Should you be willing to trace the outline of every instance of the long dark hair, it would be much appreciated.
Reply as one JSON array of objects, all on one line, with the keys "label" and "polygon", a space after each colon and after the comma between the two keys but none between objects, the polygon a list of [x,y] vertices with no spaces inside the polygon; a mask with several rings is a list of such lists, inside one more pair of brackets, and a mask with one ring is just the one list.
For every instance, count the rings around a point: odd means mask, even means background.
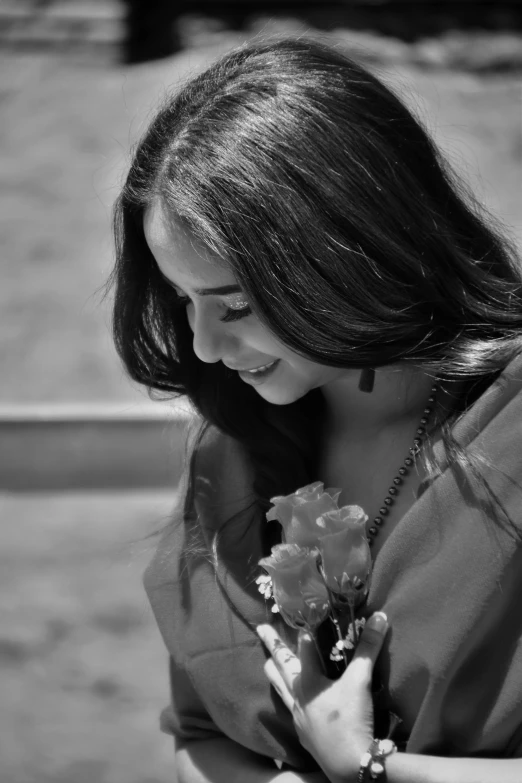
[{"label": "long dark hair", "polygon": [[320,364],[350,368],[378,367],[400,362],[419,366],[441,379],[467,379],[467,389],[479,390],[521,350],[522,320],[521,276],[513,249],[461,190],[425,130],[388,87],[335,48],[313,38],[284,38],[250,42],[228,53],[166,100],[138,145],[114,213],[117,260],[112,280],[115,285],[114,333],[117,349],[132,379],[169,395],[187,395],[205,420],[242,443],[255,469],[255,500],[265,509],[270,498],[316,480],[316,428],[322,416],[322,393],[316,390],[289,406],[270,405],[220,363],[206,364],[195,356],[187,317],[174,292],[163,280],[144,238],[143,212],[156,200],[229,265],[257,316],[290,349]]}]

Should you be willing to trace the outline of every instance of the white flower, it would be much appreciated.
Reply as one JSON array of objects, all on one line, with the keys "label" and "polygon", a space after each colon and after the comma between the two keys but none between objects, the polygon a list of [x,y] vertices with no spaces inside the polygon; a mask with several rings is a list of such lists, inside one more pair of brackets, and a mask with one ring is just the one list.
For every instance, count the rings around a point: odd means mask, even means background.
[{"label": "white flower", "polygon": [[[274,600],[273,595],[273,587],[271,575],[263,574],[258,576],[255,581],[258,586],[258,589],[262,596],[267,600]],[[271,613],[279,613],[279,608],[275,602],[271,608]]]},{"label": "white flower", "polygon": [[258,586],[258,589],[262,596],[267,600],[273,599],[273,591],[272,580],[271,575],[263,574],[258,576],[255,581]]},{"label": "white flower", "polygon": [[[334,661],[339,661],[343,660],[342,652],[343,648],[349,650],[353,650],[356,646],[354,642],[353,628],[351,622],[346,635],[342,640],[337,641],[330,653],[330,659]],[[357,641],[358,641],[366,622],[365,618],[355,620],[356,631],[357,635]]]},{"label": "white flower", "polygon": [[279,608],[274,599],[274,589],[272,583],[272,577],[267,574],[262,574],[256,578],[256,582],[257,588],[265,600],[266,601],[274,601],[271,611],[275,614],[279,613]]}]

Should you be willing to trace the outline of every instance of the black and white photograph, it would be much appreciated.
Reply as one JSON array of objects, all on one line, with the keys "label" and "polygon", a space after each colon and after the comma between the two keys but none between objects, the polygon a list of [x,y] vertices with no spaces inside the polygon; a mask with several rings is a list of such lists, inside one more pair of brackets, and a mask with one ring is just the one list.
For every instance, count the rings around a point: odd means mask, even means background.
[{"label": "black and white photograph", "polygon": [[522,783],[522,3],[512,0],[0,0],[0,783]]}]

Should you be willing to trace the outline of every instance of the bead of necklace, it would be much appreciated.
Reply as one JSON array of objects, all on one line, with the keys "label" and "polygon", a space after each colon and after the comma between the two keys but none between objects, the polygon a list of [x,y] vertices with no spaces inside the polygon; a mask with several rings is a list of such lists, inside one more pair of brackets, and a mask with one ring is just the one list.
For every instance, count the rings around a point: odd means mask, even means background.
[{"label": "bead of necklace", "polygon": [[409,473],[414,466],[416,459],[420,452],[422,444],[426,434],[426,427],[433,412],[438,390],[438,384],[437,382],[431,387],[430,395],[416,431],[416,435],[406,457],[394,478],[377,516],[373,520],[368,532],[367,540],[371,548],[375,538],[378,534],[399,494],[400,489]]}]

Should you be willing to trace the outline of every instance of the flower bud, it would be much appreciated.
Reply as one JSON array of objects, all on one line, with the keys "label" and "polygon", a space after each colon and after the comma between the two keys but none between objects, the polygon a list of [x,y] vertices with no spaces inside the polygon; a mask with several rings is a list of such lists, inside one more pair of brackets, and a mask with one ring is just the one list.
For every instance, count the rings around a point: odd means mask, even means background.
[{"label": "flower bud", "polygon": [[356,609],[364,600],[368,594],[371,571],[371,552],[368,544],[365,527],[367,516],[359,506],[345,506],[338,510],[326,513],[321,518],[320,523],[326,533],[319,538],[318,545],[321,556],[321,568],[327,586],[332,591],[335,605],[340,609],[346,604]]},{"label": "flower bud", "polygon": [[268,572],[272,580],[273,597],[285,622],[295,629],[305,628],[310,631],[316,629],[327,616],[330,608],[327,589],[318,568],[318,551],[306,549],[293,544],[281,544],[272,548],[271,556],[260,560],[259,564]]},{"label": "flower bud", "polygon": [[287,496],[278,496],[271,499],[273,506],[266,515],[267,521],[278,520],[283,527],[285,543],[296,544],[302,547],[316,547],[319,535],[323,532],[318,523],[319,518],[328,512],[338,510],[337,500],[342,490],[332,489],[324,490],[324,483],[316,482],[306,486]]}]

